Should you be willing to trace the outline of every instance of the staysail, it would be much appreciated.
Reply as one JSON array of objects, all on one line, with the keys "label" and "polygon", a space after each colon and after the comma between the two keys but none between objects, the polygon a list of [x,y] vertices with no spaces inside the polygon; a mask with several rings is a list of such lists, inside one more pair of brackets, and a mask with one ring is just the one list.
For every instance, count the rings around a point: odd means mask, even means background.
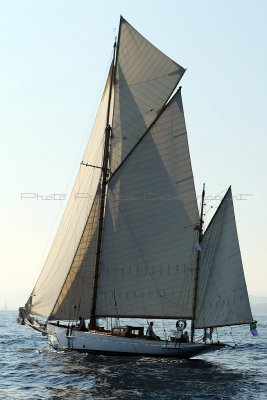
[{"label": "staysail", "polygon": [[253,321],[250,307],[240,251],[235,220],[231,188],[229,188],[205,233],[201,243],[201,257],[199,275],[199,283],[197,295],[197,303],[195,325],[196,328],[214,327],[248,323]]},{"label": "staysail", "polygon": [[[45,317],[49,317],[58,299],[71,267],[85,228],[100,180],[101,169],[81,165],[71,194],[53,243],[43,268],[37,282],[27,303],[27,312]],[[106,119],[110,85],[111,83],[111,72],[109,74],[100,105],[93,128],[83,159],[84,162],[94,166],[101,166],[103,154],[103,141],[106,124]],[[69,319],[69,312],[61,317],[65,319]]]},{"label": "staysail", "polygon": [[195,264],[195,226],[198,221],[198,212],[195,191],[180,89],[156,121],[110,179],[108,193],[103,240],[96,313],[99,316],[117,316],[161,318],[191,318],[192,312],[193,285]]},{"label": "staysail", "polygon": [[61,291],[49,319],[56,319],[61,320],[65,319],[70,320],[77,320],[81,314],[84,318],[90,318],[91,302],[92,296],[95,265],[95,259],[97,240],[97,231],[99,223],[100,199],[100,187],[99,187],[96,194],[88,219],[70,269]]}]

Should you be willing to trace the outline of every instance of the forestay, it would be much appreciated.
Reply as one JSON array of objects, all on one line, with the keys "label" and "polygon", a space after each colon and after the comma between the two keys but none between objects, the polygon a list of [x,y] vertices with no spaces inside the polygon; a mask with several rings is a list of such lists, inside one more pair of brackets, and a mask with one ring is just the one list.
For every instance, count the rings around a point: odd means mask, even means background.
[{"label": "forestay", "polygon": [[85,318],[89,318],[90,316],[93,292],[93,286],[95,270],[95,258],[99,220],[100,202],[100,196],[101,192],[99,187],[94,200],[88,219],[70,269],[54,308],[50,316],[50,319],[67,320],[78,320],[79,315],[81,315]]},{"label": "forestay", "polygon": [[[26,310],[32,314],[48,317],[52,311],[66,279],[79,244],[92,206],[100,179],[101,170],[96,168],[88,167],[81,165],[70,197],[62,219],[51,248],[38,280],[28,301]],[[101,166],[103,154],[103,141],[106,124],[107,109],[110,84],[110,73],[108,78],[94,125],[83,159],[86,163],[97,166]]]}]

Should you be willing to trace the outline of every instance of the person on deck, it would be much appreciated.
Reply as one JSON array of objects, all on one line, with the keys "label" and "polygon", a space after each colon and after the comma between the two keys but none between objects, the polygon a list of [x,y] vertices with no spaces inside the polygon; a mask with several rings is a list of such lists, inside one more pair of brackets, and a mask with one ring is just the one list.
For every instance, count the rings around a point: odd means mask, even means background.
[{"label": "person on deck", "polygon": [[153,322],[150,322],[149,326],[148,327],[146,332],[146,336],[152,339],[156,340],[160,340],[160,337],[155,334],[153,330]]},{"label": "person on deck", "polygon": [[79,323],[78,328],[79,331],[85,331],[86,329],[85,322],[84,317],[83,319],[80,315],[79,319]]},{"label": "person on deck", "polygon": [[182,342],[189,343],[189,338],[188,331],[184,331],[186,332],[182,333],[180,340]]}]

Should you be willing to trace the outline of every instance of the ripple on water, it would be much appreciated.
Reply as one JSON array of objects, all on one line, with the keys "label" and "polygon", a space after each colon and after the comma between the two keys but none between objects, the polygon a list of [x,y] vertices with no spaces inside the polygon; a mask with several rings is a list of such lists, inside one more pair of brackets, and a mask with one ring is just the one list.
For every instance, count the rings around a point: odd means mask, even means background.
[{"label": "ripple on water", "polygon": [[[266,400],[267,386],[267,349],[265,335],[267,324],[261,330],[261,336],[257,338],[250,338],[235,349],[226,349],[218,353],[207,354],[203,358],[189,360],[159,359],[139,357],[110,357],[55,351],[48,346],[45,338],[26,327],[17,325],[15,321],[16,313],[9,312],[1,315],[0,336],[1,357],[0,364],[0,398],[9,400],[34,399],[43,400],[64,399],[90,399],[95,400],[112,399],[129,400],[141,398],[145,399],[180,400],[195,399],[219,400],[232,399],[238,400],[249,399]],[[245,336],[245,329],[240,337]]]}]

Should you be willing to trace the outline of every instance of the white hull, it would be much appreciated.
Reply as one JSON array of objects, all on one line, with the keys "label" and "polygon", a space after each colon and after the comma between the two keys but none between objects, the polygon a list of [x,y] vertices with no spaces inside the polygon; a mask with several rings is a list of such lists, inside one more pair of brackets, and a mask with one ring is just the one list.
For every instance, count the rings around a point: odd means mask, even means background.
[{"label": "white hull", "polygon": [[72,350],[87,353],[91,353],[111,355],[137,355],[160,357],[171,357],[185,359],[193,357],[197,355],[221,349],[224,345],[219,343],[215,344],[179,343],[176,344],[172,342],[164,341],[157,341],[139,338],[130,338],[118,336],[113,336],[107,333],[95,332],[81,332],[77,330],[73,330],[71,334],[68,334],[67,328],[48,324],[47,327],[48,338],[51,345],[57,350]]}]

